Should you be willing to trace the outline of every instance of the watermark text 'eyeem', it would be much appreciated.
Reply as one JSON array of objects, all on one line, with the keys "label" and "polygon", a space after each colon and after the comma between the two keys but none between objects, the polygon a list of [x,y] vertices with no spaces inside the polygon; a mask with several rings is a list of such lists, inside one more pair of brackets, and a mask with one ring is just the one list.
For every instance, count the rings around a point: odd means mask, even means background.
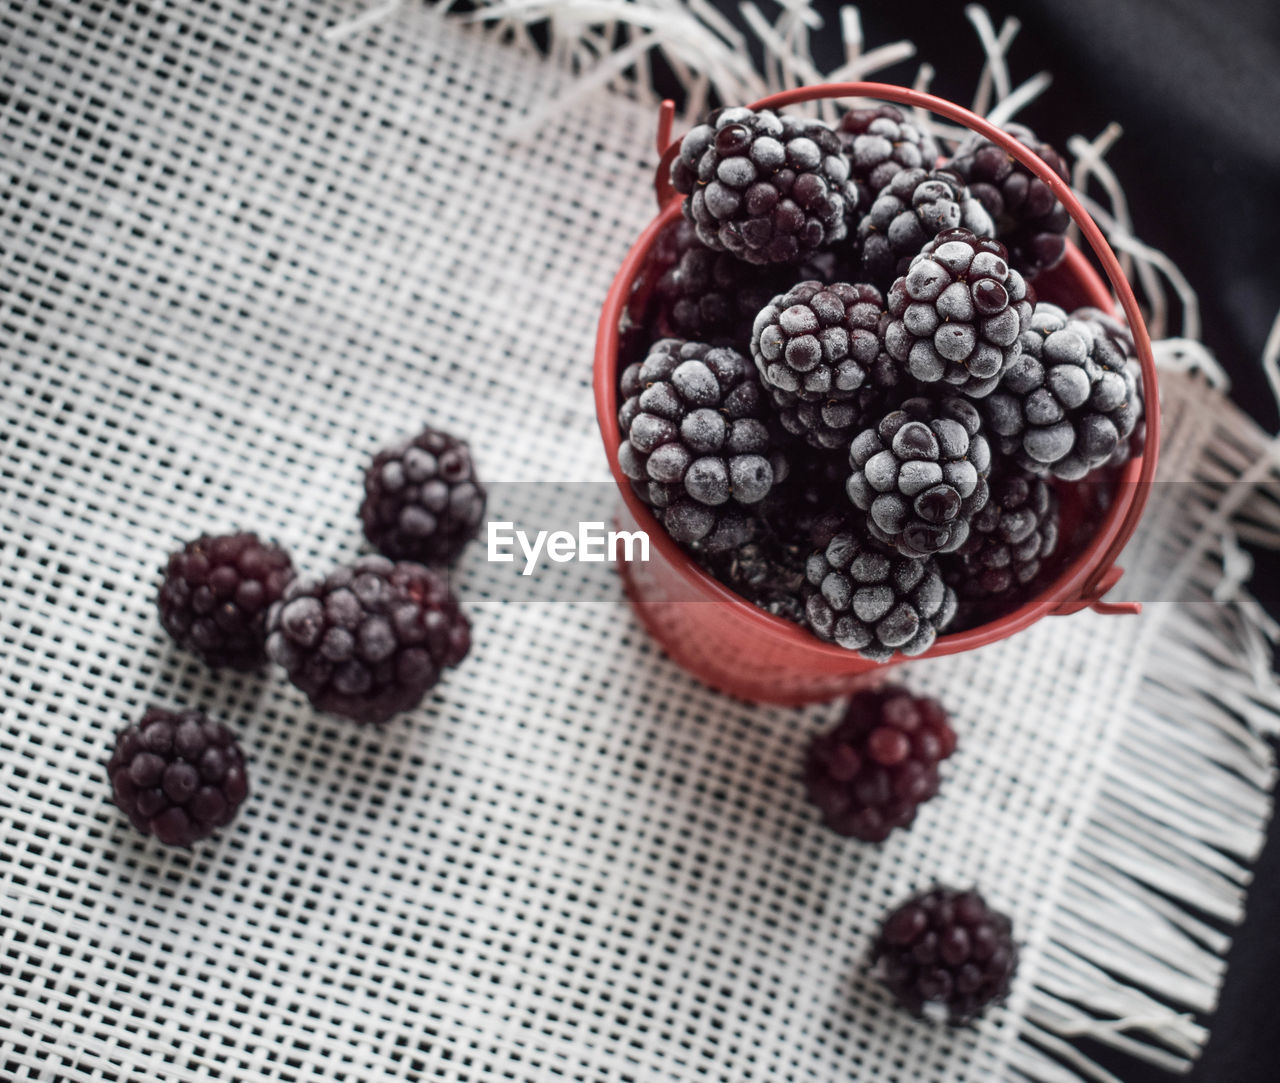
[{"label": "watermark text 'eyeem'", "polygon": [[487,555],[490,562],[515,562],[517,544],[525,560],[521,575],[530,576],[543,556],[556,563],[638,561],[649,561],[649,537],[645,531],[622,531],[606,530],[604,521],[580,521],[576,534],[567,530],[539,530],[531,537],[529,532],[517,529],[512,521],[490,521],[487,525]]}]

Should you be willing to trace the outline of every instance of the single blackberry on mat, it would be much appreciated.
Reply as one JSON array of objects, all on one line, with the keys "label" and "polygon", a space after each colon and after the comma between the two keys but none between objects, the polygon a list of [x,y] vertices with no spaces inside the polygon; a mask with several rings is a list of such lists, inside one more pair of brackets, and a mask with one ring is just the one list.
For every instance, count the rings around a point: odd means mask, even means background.
[{"label": "single blackberry on mat", "polygon": [[637,493],[678,543],[710,549],[728,548],[746,541],[752,531],[744,507],[759,503],[767,495],[784,468],[765,420],[764,396],[753,364],[733,348],[669,339],[657,341],[644,361],[628,366],[621,376],[619,422],[623,438],[619,450],[619,463]]},{"label": "single blackberry on mat", "polygon": [[836,535],[824,549],[811,553],[806,563],[806,623],[819,638],[857,652],[873,662],[887,662],[896,651],[911,657],[927,650],[954,616],[957,601],[953,590],[945,584],[934,558],[912,559],[884,549],[873,540],[849,533]]},{"label": "single blackberry on mat", "polygon": [[664,335],[710,343],[731,345],[743,351],[749,344],[754,317],[770,298],[787,287],[787,274],[781,268],[747,263],[726,252],[713,250],[700,241],[692,224],[684,220],[673,223],[677,259],[658,282],[656,288],[658,304],[657,325]]},{"label": "single blackberry on mat", "polygon": [[134,827],[166,844],[187,847],[230,822],[249,793],[246,765],[239,745],[230,728],[197,710],[173,712],[154,706],[147,709],[139,721],[119,731],[107,768],[114,803],[127,815]]},{"label": "single blackberry on mat", "polygon": [[377,453],[364,476],[365,496],[359,512],[366,539],[384,555],[394,559],[430,564],[445,564],[453,561],[479,530],[486,506],[486,491],[478,480],[468,444],[448,433],[429,427],[413,437]]},{"label": "single blackberry on mat", "polygon": [[1020,466],[1035,474],[1075,481],[1104,464],[1121,462],[1141,448],[1135,439],[1143,413],[1143,400],[1132,361],[1132,343],[1122,328],[1120,335],[1089,314],[1070,316],[1057,306],[1041,302],[1036,308],[1028,328],[1020,337],[1022,353],[1004,373],[997,389],[979,403],[984,421],[1002,453],[1013,457]]},{"label": "single blackberry on mat", "polygon": [[864,198],[864,204],[858,208],[859,213],[865,213],[873,196],[881,191],[899,173],[907,169],[933,169],[939,160],[940,150],[932,136],[894,106],[885,104],[872,108],[852,109],[842,117],[837,130],[850,163],[852,177],[857,181]]},{"label": "single blackberry on mat", "polygon": [[203,535],[169,556],[157,601],[162,626],[179,646],[191,651],[211,667],[248,671],[265,663],[265,616],[271,604],[277,601],[294,572],[287,552],[249,532],[225,535]]},{"label": "single blackberry on mat", "polygon": [[964,398],[954,396],[939,400],[914,397],[854,438],[850,447],[851,472],[845,489],[852,504],[867,513],[867,528],[875,538],[910,558],[957,550],[968,536],[970,520],[987,503],[991,458],[977,409]]},{"label": "single blackberry on mat", "polygon": [[1010,464],[993,472],[989,485],[989,502],[972,518],[968,540],[952,555],[955,576],[947,576],[961,599],[970,600],[1009,596],[1032,583],[1057,547],[1059,535],[1059,502],[1051,487],[1042,479]]},{"label": "single blackberry on mat", "polygon": [[365,724],[383,723],[395,714],[415,707],[448,667],[459,664],[470,647],[470,627],[442,572],[409,562],[395,563],[383,556],[368,555],[322,578],[296,578],[269,613],[267,649],[272,659],[285,668],[291,681],[307,695],[313,707]]},{"label": "single blackberry on mat", "polygon": [[868,412],[884,406],[889,391],[901,381],[897,367],[885,351],[879,335],[885,311],[881,294],[871,285],[806,280],[771,299],[755,317],[750,351],[784,428],[813,446],[827,449],[844,446],[855,431],[868,423]]},{"label": "single blackberry on mat", "polygon": [[938,234],[946,230],[964,227],[982,238],[994,235],[994,225],[987,212],[954,172],[920,168],[902,170],[878,192],[870,208],[857,225],[857,239],[864,279],[887,290],[900,275],[905,274],[912,259]]},{"label": "single blackberry on mat", "polygon": [[853,696],[843,717],[834,729],[813,739],[808,748],[803,776],[809,801],[819,809],[824,823],[839,834],[870,842],[882,842],[894,829],[912,824],[919,806],[937,794],[940,783],[938,764],[954,752],[957,738],[944,708],[935,700],[916,696],[897,686],[858,692]]},{"label": "single blackberry on mat", "polygon": [[993,392],[1001,374],[1021,353],[1019,336],[1029,326],[1035,300],[1021,275],[1007,264],[1002,244],[961,228],[941,231],[911,262],[906,274],[898,279],[888,292],[889,319],[884,336],[886,351],[916,379],[925,384],[942,382],[974,399]]},{"label": "single blackberry on mat", "polygon": [[[975,133],[957,151],[945,167],[959,174],[995,222],[995,235],[1008,249],[1010,263],[1029,278],[1058,264],[1065,254],[1065,234],[1072,219],[1048,185],[1000,146]],[[1003,129],[1042,158],[1064,182],[1070,182],[1066,160],[1050,145],[1040,141],[1032,130],[1022,125],[1008,124]]]},{"label": "single blackberry on mat", "polygon": [[873,943],[872,958],[882,980],[898,1002],[918,1018],[960,1026],[978,1017],[987,1007],[1006,999],[1018,965],[1019,951],[1013,938],[1011,922],[1005,915],[991,908],[978,892],[935,887],[908,900],[887,914]]},{"label": "single blackberry on mat", "polygon": [[753,263],[791,263],[847,235],[847,206],[858,201],[857,187],[849,182],[849,165],[834,131],[821,122],[741,107],[717,109],[685,136],[671,168],[671,182],[677,191],[687,196],[682,209],[705,245]]}]

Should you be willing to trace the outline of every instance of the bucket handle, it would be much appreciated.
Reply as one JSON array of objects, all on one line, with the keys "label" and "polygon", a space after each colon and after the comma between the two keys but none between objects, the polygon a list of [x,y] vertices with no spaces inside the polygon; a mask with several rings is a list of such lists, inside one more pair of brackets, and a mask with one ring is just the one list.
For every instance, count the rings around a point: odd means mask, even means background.
[{"label": "bucket handle", "polygon": [[[1069,214],[1098,260],[1125,314],[1141,367],[1146,401],[1146,442],[1135,495],[1114,538],[1075,598],[1061,603],[1051,612],[1064,616],[1088,607],[1105,614],[1139,613],[1141,606],[1135,602],[1110,603],[1102,600],[1124,573],[1115,562],[1135,531],[1148,500],[1157,464],[1160,436],[1160,420],[1157,376],[1151,342],[1137,300],[1113,250],[1096,223],[1065,181],[1039,156],[1008,133],[964,107],[925,92],[889,84],[869,82],[845,82],[801,87],[771,95],[751,104],[751,109],[777,109],[801,102],[825,98],[871,98],[924,109],[958,123],[1000,146],[1044,182]],[[680,141],[671,142],[671,130],[675,115],[675,102],[666,99],[660,106],[657,143],[661,157],[654,184],[660,208],[679,196],[670,183],[670,164],[679,152]]]}]

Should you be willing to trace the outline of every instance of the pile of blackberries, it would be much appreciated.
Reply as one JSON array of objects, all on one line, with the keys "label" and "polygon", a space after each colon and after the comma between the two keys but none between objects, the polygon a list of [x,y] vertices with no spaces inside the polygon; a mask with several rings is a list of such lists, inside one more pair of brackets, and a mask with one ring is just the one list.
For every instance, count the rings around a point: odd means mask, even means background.
[{"label": "pile of blackberries", "polygon": [[[168,556],[157,601],[161,625],[179,646],[192,652],[212,669],[256,670],[274,661],[317,709],[363,724],[379,724],[418,705],[447,669],[460,663],[470,647],[470,625],[450,587],[446,569],[479,530],[487,499],[465,442],[430,427],[413,438],[379,453],[365,473],[365,500],[359,511],[367,540],[378,550],[319,577],[297,576],[285,550],[251,532],[199,536]],[[120,730],[107,768],[114,800],[137,829],[168,844],[188,846],[230,822],[249,792],[246,762],[233,731],[197,710],[174,712],[151,706],[139,721]]]},{"label": "pile of blackberries", "polygon": [[[837,126],[746,108],[717,109],[685,136],[669,174],[685,216],[662,234],[634,295],[648,298],[642,312],[628,314],[627,350],[619,370],[620,467],[660,523],[705,569],[773,613],[801,621],[816,635],[878,661],[927,651],[939,634],[980,624],[1020,605],[1061,565],[1059,509],[1066,488],[1101,476],[1142,451],[1143,397],[1132,339],[1122,323],[1091,308],[1069,312],[1036,298],[1031,280],[1063,259],[1068,216],[1047,185],[996,144],[974,137],[944,158],[934,141],[892,106],[849,111]],[[1062,158],[1023,127],[1009,130],[1066,179]],[[780,506],[821,507],[804,525],[772,511]]]}]

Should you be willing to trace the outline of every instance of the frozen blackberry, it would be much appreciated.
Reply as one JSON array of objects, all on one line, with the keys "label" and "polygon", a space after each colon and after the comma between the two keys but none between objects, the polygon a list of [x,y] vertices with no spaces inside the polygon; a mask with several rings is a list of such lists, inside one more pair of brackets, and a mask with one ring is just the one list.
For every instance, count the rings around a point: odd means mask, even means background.
[{"label": "frozen blackberry", "polygon": [[1122,354],[1126,359],[1125,371],[1133,378],[1139,415],[1129,436],[1122,438],[1106,465],[1116,466],[1142,454],[1145,446],[1146,424],[1144,401],[1144,382],[1134,340],[1127,324],[1110,313],[1094,307],[1087,306],[1075,310],[1071,316],[1092,325],[1102,342],[1101,351],[1111,357],[1110,364],[1115,364],[1115,354]]},{"label": "frozen blackberry", "polygon": [[[1010,264],[1029,278],[1058,264],[1065,254],[1065,235],[1071,219],[1048,185],[1001,147],[976,134],[963,144],[946,166],[958,174],[989,213],[995,225],[995,235],[1008,249]],[[1032,130],[1022,125],[1008,124],[1003,129],[1044,160],[1063,181],[1070,182],[1066,160],[1050,145],[1039,141]]]},{"label": "frozen blackberry", "polygon": [[179,646],[190,651],[211,667],[248,671],[265,664],[265,618],[270,605],[278,600],[294,572],[287,552],[249,532],[226,535],[203,535],[169,556],[157,602],[162,626]]},{"label": "frozen blackberry", "polygon": [[970,519],[988,502],[987,476],[991,466],[990,450],[982,433],[978,410],[965,399],[955,396],[936,401],[919,397],[906,400],[901,408],[886,415],[877,425],[858,434],[850,445],[850,473],[845,490],[852,504],[867,513],[867,528],[875,538],[910,558],[957,550],[968,536]]},{"label": "frozen blackberry", "polygon": [[768,494],[783,467],[764,419],[764,397],[753,364],[735,349],[673,339],[657,341],[644,361],[629,366],[622,374],[619,422],[623,437],[619,450],[619,463],[637,493],[678,543],[710,549],[730,548],[748,539],[750,527],[742,508],[759,503]]},{"label": "frozen blackberry", "polygon": [[[781,277],[785,279],[770,296],[783,292],[797,282],[813,280],[825,283],[848,282],[856,281],[856,263],[849,260],[844,250],[826,249],[812,253],[798,264],[778,268]],[[761,304],[752,315],[756,315]]]},{"label": "frozen blackberry", "polygon": [[1144,407],[1132,361],[1132,343],[1121,327],[1119,335],[1090,314],[1069,316],[1058,306],[1042,303],[1036,307],[1028,329],[1020,335],[1021,354],[1004,373],[997,389],[979,403],[986,426],[1001,450],[1029,472],[1075,482],[1103,464],[1124,462],[1134,450]]},{"label": "frozen blackberry", "polygon": [[417,435],[376,454],[364,477],[365,496],[359,511],[365,535],[373,546],[390,559],[442,565],[453,561],[479,530],[486,506],[486,491],[479,482],[467,443],[442,431],[427,427]]},{"label": "frozen blackberry", "polygon": [[864,198],[864,204],[858,208],[859,213],[866,213],[873,195],[882,191],[897,174],[907,169],[933,169],[941,156],[939,147],[931,135],[908,118],[896,107],[887,104],[876,107],[851,110],[841,118],[838,132],[850,163],[851,175],[858,184]]},{"label": "frozen blackberry", "polygon": [[285,668],[291,681],[305,693],[315,709],[333,713],[363,724],[381,723],[400,712],[414,708],[441,677],[445,669],[461,662],[470,647],[470,628],[442,572],[409,562],[395,563],[382,556],[370,554],[321,578],[296,578],[269,613],[267,649],[272,659]]},{"label": "frozen blackberry", "polygon": [[821,811],[823,822],[839,834],[870,842],[882,842],[894,829],[912,824],[919,806],[937,794],[940,783],[938,764],[956,750],[956,735],[942,706],[936,700],[914,696],[903,688],[889,687],[856,693],[838,726],[814,739],[809,746],[804,767],[804,781],[809,801]]},{"label": "frozen blackberry", "polygon": [[[618,370],[644,357],[650,345],[658,338],[667,337],[663,330],[666,319],[661,314],[661,303],[658,294],[658,284],[678,262],[683,250],[683,235],[692,236],[692,227],[679,219],[660,230],[653,246],[646,255],[630,284],[627,299],[619,318]],[[681,227],[688,232],[682,235]]]},{"label": "frozen blackberry", "polygon": [[960,228],[942,231],[911,262],[907,273],[896,281],[888,293],[889,314],[884,336],[886,352],[921,383],[944,383],[970,397],[979,399],[994,390],[1001,374],[1021,353],[1019,335],[1029,326],[1034,300],[1022,276],[1007,264],[1002,244]]},{"label": "frozen blackberry", "polygon": [[887,392],[901,380],[895,364],[885,351],[879,334],[884,313],[882,296],[873,286],[807,280],[774,297],[757,314],[752,332],[751,353],[784,428],[813,446],[827,449],[844,446],[855,431],[867,423],[868,411],[884,406]]},{"label": "frozen blackberry", "polygon": [[703,342],[732,345],[743,350],[749,344],[754,317],[771,297],[786,288],[786,274],[773,266],[755,266],[724,252],[708,248],[699,240],[691,223],[681,220],[673,224],[677,259],[657,283],[658,310],[657,325],[665,335]]},{"label": "frozen blackberry", "polygon": [[703,567],[722,583],[753,604],[771,614],[799,623],[804,623],[803,585],[805,581],[804,569],[807,550],[796,544],[789,544],[771,532],[761,531],[758,536],[732,549],[702,557]]},{"label": "frozen blackberry", "polygon": [[806,563],[806,622],[819,638],[857,652],[874,662],[887,662],[896,651],[911,657],[927,650],[954,616],[956,604],[955,592],[945,584],[934,558],[912,559],[883,549],[875,541],[847,533],[835,536],[825,549],[812,553]]},{"label": "frozen blackberry", "polygon": [[766,529],[789,545],[800,549],[804,558],[816,548],[825,548],[836,534],[846,533],[853,529],[856,514],[844,493],[848,471],[846,455],[817,453],[802,449],[790,455],[793,462],[786,478],[760,506],[760,516]]},{"label": "frozen blackberry", "polygon": [[837,450],[846,447],[852,435],[876,419],[901,398],[905,377],[884,352],[872,368],[868,382],[850,397],[808,401],[782,389],[770,389],[769,394],[780,424],[787,433],[799,437],[812,447],[827,450]]},{"label": "frozen blackberry", "polygon": [[847,206],[858,201],[857,187],[849,182],[849,166],[835,132],[819,121],[779,115],[771,111],[736,107],[716,110],[684,137],[679,154],[671,165],[671,184],[687,197],[682,208],[704,244],[752,263],[791,263],[847,235]]},{"label": "frozen blackberry", "polygon": [[800,452],[784,481],[774,487],[769,496],[753,509],[757,525],[748,541],[725,552],[699,556],[702,566],[728,587],[765,611],[803,625],[805,621],[805,568],[808,555],[816,548],[824,548],[836,534],[850,529],[852,511],[842,489],[846,472],[842,457]]},{"label": "frozen blackberry", "polygon": [[197,710],[173,712],[154,706],[147,709],[139,721],[119,731],[107,768],[114,803],[126,814],[136,829],[166,844],[187,847],[231,822],[250,790],[243,755],[232,730]]},{"label": "frozen blackberry", "polygon": [[1006,999],[1018,964],[1018,952],[1008,917],[991,908],[976,891],[962,891],[936,886],[904,902],[887,915],[873,943],[872,956],[882,980],[900,1004],[917,1017],[937,1023],[964,1025],[979,1016],[988,1006]]},{"label": "frozen blackberry", "polygon": [[961,599],[975,600],[1012,595],[1035,580],[1044,564],[1055,552],[1059,536],[1059,505],[1057,496],[1044,480],[1011,465],[993,473],[989,486],[989,501],[973,518],[968,539],[954,554],[955,578],[951,578]]},{"label": "frozen blackberry", "polygon": [[953,172],[918,168],[901,170],[878,193],[870,208],[856,227],[864,279],[887,290],[900,275],[905,274],[912,259],[936,236],[945,230],[963,227],[984,238],[994,235],[994,226],[987,212]]}]

